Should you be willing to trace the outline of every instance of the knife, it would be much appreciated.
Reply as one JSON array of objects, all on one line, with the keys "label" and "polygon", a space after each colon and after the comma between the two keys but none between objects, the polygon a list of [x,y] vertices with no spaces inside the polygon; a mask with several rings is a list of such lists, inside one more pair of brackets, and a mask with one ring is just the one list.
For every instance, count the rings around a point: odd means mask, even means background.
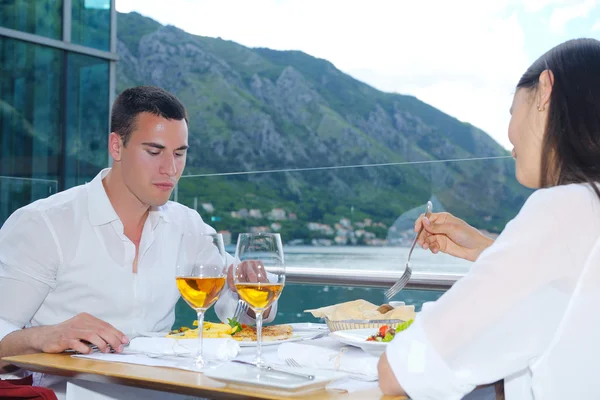
[{"label": "knife", "polygon": [[299,373],[281,369],[267,365],[261,365],[250,362],[239,360],[231,360],[231,362],[239,363],[241,364],[253,366],[268,371],[273,371],[299,377],[310,380],[314,380],[315,376],[314,375]]}]

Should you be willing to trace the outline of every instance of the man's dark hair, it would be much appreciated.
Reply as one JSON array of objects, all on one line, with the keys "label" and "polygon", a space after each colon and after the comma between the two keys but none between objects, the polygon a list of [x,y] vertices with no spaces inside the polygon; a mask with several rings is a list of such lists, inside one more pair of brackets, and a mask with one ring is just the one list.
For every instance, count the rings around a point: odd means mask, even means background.
[{"label": "man's dark hair", "polygon": [[148,86],[141,86],[127,89],[118,96],[113,105],[111,119],[111,132],[115,132],[121,137],[124,145],[126,146],[135,127],[136,119],[139,113],[147,112],[170,120],[185,120],[189,126],[189,123],[184,105],[178,98],[167,91],[158,87]]},{"label": "man's dark hair", "polygon": [[554,78],[552,87],[547,125],[543,142],[541,168],[541,187],[574,183],[589,183],[600,198],[600,189],[594,184],[600,182],[600,41],[593,39],[575,39],[563,43],[553,48],[533,63],[519,81],[517,88],[537,89],[540,75],[545,70],[552,71]]}]

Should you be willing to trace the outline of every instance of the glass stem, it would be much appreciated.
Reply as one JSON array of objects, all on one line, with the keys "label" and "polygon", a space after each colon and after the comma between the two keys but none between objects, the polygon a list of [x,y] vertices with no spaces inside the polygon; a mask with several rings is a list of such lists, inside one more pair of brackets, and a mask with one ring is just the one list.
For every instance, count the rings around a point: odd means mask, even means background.
[{"label": "glass stem", "polygon": [[196,357],[196,362],[198,366],[202,367],[204,363],[202,355],[203,353],[203,326],[204,314],[204,310],[200,309],[195,311],[197,311],[198,328],[198,347]]},{"label": "glass stem", "polygon": [[262,364],[263,363],[262,356],[262,328],[263,310],[255,310],[256,318],[257,343],[256,363],[258,364]]}]

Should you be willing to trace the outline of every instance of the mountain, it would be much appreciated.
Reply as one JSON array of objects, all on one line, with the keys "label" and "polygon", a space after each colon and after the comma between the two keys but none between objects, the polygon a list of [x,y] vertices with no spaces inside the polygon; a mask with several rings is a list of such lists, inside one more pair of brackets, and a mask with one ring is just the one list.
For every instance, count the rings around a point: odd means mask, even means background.
[{"label": "mountain", "polygon": [[[192,35],[172,26],[164,26],[137,13],[118,14],[117,93],[131,86],[146,84],[160,86],[176,94],[185,103],[190,119],[190,150],[185,174],[203,174],[427,161],[423,164],[330,169],[211,177],[181,178],[178,200],[188,205],[210,203],[214,206],[213,225],[218,229],[244,230],[246,222],[231,217],[230,212],[241,209],[260,209],[264,215],[273,208],[282,208],[296,215],[297,220],[281,222],[284,239],[316,236],[304,226],[310,221],[332,225],[344,216],[355,222],[369,218],[388,227],[404,212],[425,203],[433,194],[447,210],[481,228],[497,232],[514,216],[529,194],[514,179],[514,162],[510,159],[446,163],[439,160],[510,155],[483,131],[460,121],[411,96],[381,92],[341,72],[333,64],[298,51],[276,51],[264,48],[248,48],[231,41]],[[259,223],[271,223],[264,218]]]}]

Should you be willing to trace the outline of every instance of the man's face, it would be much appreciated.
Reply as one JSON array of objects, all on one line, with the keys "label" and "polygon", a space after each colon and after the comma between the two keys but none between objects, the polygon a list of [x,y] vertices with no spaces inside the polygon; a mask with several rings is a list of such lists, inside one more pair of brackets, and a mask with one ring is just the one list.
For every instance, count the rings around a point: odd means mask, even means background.
[{"label": "man's face", "polygon": [[167,202],[185,167],[188,144],[188,128],[185,120],[169,120],[153,114],[144,112],[139,114],[136,119],[135,127],[126,146],[121,146],[121,156],[120,160],[123,179],[125,184],[134,195],[144,204],[150,206],[161,206]]}]

